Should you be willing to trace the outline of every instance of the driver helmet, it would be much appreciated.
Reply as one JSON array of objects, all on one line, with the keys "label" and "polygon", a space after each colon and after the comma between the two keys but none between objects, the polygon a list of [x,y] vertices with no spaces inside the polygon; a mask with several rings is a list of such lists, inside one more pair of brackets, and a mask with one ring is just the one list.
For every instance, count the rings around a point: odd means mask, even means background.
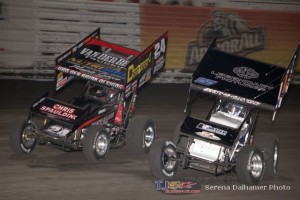
[{"label": "driver helmet", "polygon": [[99,98],[104,97],[105,97],[107,93],[106,89],[101,87],[97,88],[97,90],[95,94],[96,97],[101,97]]},{"label": "driver helmet", "polygon": [[228,106],[228,113],[232,116],[238,117],[242,113],[243,107],[242,105],[234,103],[229,103]]},{"label": "driver helmet", "polygon": [[106,100],[107,102],[112,101],[111,104],[113,102],[116,96],[116,91],[112,89],[108,89],[106,95]]}]

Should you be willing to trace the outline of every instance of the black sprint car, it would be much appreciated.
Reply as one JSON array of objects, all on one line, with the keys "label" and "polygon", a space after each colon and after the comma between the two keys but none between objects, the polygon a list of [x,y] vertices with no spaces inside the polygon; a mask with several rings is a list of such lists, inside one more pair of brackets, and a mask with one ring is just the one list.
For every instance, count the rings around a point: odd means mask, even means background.
[{"label": "black sprint car", "polygon": [[27,119],[20,122],[10,134],[10,143],[11,149],[20,154],[30,154],[37,144],[48,144],[67,151],[74,150],[83,150],[84,155],[88,161],[97,162],[105,158],[109,150],[123,147],[127,141],[132,143],[128,148],[140,152],[148,152],[155,139],[156,128],[152,119],[146,116],[134,116],[137,91],[161,69],[165,66],[168,35],[167,32],[154,41],[151,45],[141,52],[104,41],[100,39],[100,29],[97,29],[57,58],[55,69],[55,91],[53,95],[45,94],[33,103]]},{"label": "black sprint car", "polygon": [[278,138],[272,133],[258,134],[253,134],[258,114],[260,109],[273,111],[273,121],[277,110],[280,108],[283,97],[286,93],[293,74],[299,52],[299,46],[288,68],[284,68],[223,52],[218,49],[215,40],[208,49],[192,76],[186,107],[186,117],[176,128],[173,140],[157,139],[150,150],[150,169],[153,175],[158,178],[173,178],[178,167],[191,168],[218,175],[235,171],[240,182],[244,184],[255,184],[261,181],[264,175],[272,176],[276,173],[279,153]]}]

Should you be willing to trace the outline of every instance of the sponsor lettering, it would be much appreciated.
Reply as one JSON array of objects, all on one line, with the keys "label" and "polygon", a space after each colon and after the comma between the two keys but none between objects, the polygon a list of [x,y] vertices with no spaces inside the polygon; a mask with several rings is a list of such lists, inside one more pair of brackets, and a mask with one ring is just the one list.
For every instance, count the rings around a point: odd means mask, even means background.
[{"label": "sponsor lettering", "polygon": [[235,84],[246,87],[257,90],[257,91],[261,91],[264,92],[273,89],[273,87],[263,84],[262,84],[248,80],[243,79],[238,77],[232,76],[224,73],[212,71],[211,74],[214,75],[215,75],[215,79],[220,79],[223,81],[229,82]]},{"label": "sponsor lettering", "polygon": [[62,105],[58,104],[53,105],[55,106],[50,107],[46,106],[42,106],[40,109],[40,111],[59,116],[72,120],[75,120],[77,117],[78,116],[74,114],[75,109]]},{"label": "sponsor lettering", "polygon": [[139,85],[138,86],[139,88],[143,85],[148,81],[151,79],[151,68],[150,68],[145,72],[147,73],[143,74],[139,81]]},{"label": "sponsor lettering", "polygon": [[154,67],[154,71],[153,74],[154,74],[158,71],[163,67],[164,67],[165,63],[165,57],[162,57],[158,59],[155,63],[156,63]]},{"label": "sponsor lettering", "polygon": [[209,88],[204,88],[203,91],[209,93],[216,95],[221,96],[225,98],[229,98],[237,101],[243,102],[257,106],[261,105],[261,103],[250,99],[247,99],[243,97],[241,97],[227,93],[220,91]]},{"label": "sponsor lettering", "polygon": [[133,79],[139,75],[142,71],[148,67],[151,61],[151,52],[148,57],[144,60],[137,66],[135,68],[134,64],[133,64],[128,67],[127,82],[128,83],[132,81],[132,79]]},{"label": "sponsor lettering", "polygon": [[112,87],[123,90],[124,88],[125,87],[121,84],[116,83],[111,81],[106,80],[96,76],[97,75],[92,75],[86,74],[83,72],[78,71],[70,69],[60,66],[58,66],[57,69],[58,70],[68,74],[83,78],[89,80]]},{"label": "sponsor lettering", "polygon": [[228,135],[227,134],[227,131],[217,128],[210,126],[212,125],[205,124],[201,122],[196,126],[197,129],[204,130],[214,133],[224,136]]},{"label": "sponsor lettering", "polygon": [[112,66],[119,67],[126,67],[126,65],[130,62],[126,60],[125,59],[113,56],[108,54],[95,51],[88,48],[84,48],[80,53],[82,55],[86,58],[100,63],[106,63]]},{"label": "sponsor lettering", "polygon": [[99,120],[91,124],[94,125],[102,125],[107,123],[108,121],[114,117],[114,113],[110,113],[110,114]]},{"label": "sponsor lettering", "polygon": [[90,69],[90,68],[100,70],[98,71],[104,72],[99,74],[100,75],[114,75],[122,77],[125,77],[125,73],[123,71],[117,70],[110,68],[102,66],[97,63],[84,60],[76,59],[77,58],[72,58],[67,61],[68,62],[74,65],[69,67],[71,67],[75,68],[80,71],[85,72],[92,73],[90,74],[94,74],[97,72]]}]

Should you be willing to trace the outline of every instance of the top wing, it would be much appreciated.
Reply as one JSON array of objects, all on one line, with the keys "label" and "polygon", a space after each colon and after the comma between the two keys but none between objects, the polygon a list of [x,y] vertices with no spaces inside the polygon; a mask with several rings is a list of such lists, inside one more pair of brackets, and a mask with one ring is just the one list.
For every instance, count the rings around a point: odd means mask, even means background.
[{"label": "top wing", "polygon": [[126,98],[128,97],[145,83],[150,80],[153,75],[160,69],[165,66],[166,49],[167,41],[167,33],[165,33],[156,40],[147,48],[141,52],[115,44],[104,41],[100,39],[100,29],[97,29],[67,51],[58,57],[56,61],[56,91],[60,90],[63,87],[75,77],[98,83],[121,90],[126,90]]},{"label": "top wing", "polygon": [[283,85],[288,85],[293,72],[292,68],[296,65],[296,59],[299,50],[296,51],[291,65],[288,69],[268,63],[261,62],[243,57],[223,52],[217,49],[214,41],[199,64],[192,77],[191,89],[198,90],[206,93],[246,104],[268,110],[275,111],[280,107],[279,98],[280,94],[286,93]]},{"label": "top wing", "polygon": [[132,94],[141,88],[146,82],[150,81],[155,74],[160,70],[165,67],[166,62],[166,58],[168,39],[168,32],[165,32],[143,51],[136,56],[127,66],[126,79],[126,85],[125,98],[128,98]]}]

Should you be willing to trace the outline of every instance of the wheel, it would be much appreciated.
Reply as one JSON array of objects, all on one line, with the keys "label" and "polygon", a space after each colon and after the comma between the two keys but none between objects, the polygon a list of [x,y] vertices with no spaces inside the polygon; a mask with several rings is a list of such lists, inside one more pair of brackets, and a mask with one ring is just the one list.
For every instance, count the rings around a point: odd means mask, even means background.
[{"label": "wheel", "polygon": [[178,166],[178,161],[171,159],[178,159],[179,157],[176,151],[176,147],[173,142],[169,141],[165,139],[158,139],[153,145],[149,153],[149,165],[151,173],[157,178],[162,178],[160,179],[167,178],[172,178],[176,173]]},{"label": "wheel", "polygon": [[15,153],[20,154],[27,154],[31,153],[34,149],[36,145],[36,141],[37,141],[33,134],[31,134],[30,130],[32,129],[36,129],[36,127],[34,123],[28,122],[28,120],[18,120],[18,121],[14,123],[14,127],[13,130],[9,136],[9,143],[11,148]]},{"label": "wheel", "polygon": [[132,118],[132,119],[129,123],[127,130],[128,136],[130,135],[129,140],[129,149],[131,152],[138,153],[148,153],[155,139],[156,135],[156,128],[153,120],[146,116],[137,116]]},{"label": "wheel", "polygon": [[242,184],[252,185],[257,183],[261,181],[264,175],[265,169],[265,164],[263,154],[258,148],[252,145],[244,145],[246,146],[242,147],[237,156],[236,166],[236,170],[237,176],[239,180]]},{"label": "wheel", "polygon": [[278,166],[279,147],[278,142],[278,138],[273,134],[264,134],[262,135],[258,135],[255,137],[254,138],[254,145],[258,147],[263,153],[265,160],[265,175],[268,176],[272,176],[276,175]]},{"label": "wheel", "polygon": [[101,126],[93,126],[88,129],[88,130],[83,141],[83,153],[86,159],[90,162],[96,163],[104,159],[107,155],[109,149],[110,143],[110,137],[105,128]]}]

